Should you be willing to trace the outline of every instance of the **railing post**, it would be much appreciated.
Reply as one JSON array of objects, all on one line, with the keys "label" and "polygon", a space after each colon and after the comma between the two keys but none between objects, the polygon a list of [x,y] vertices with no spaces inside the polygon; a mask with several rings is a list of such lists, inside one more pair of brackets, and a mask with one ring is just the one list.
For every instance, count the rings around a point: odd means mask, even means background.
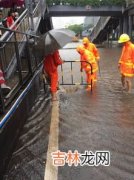
[{"label": "railing post", "polygon": [[71,81],[73,85],[73,72],[72,61],[71,63]]},{"label": "railing post", "polygon": [[16,33],[14,33],[15,37],[15,50],[17,62],[17,66],[19,75],[19,82],[21,86],[23,82],[22,76],[21,69],[21,67],[20,58],[18,45],[16,37]]},{"label": "railing post", "polygon": [[33,30],[34,32],[34,27],[33,14],[33,7],[32,0],[27,0],[26,2],[26,6],[28,10],[30,21],[30,23],[31,27],[30,27],[32,32]]},{"label": "railing post", "polygon": [[4,97],[3,96],[1,86],[0,87],[0,113],[4,113],[5,109]]},{"label": "railing post", "polygon": [[124,18],[123,27],[123,31],[124,33],[128,33],[128,16],[124,14]]},{"label": "railing post", "polygon": [[26,47],[27,54],[26,52],[28,61],[28,66],[30,74],[33,74],[31,60],[30,51],[29,44],[29,40],[27,34],[26,36],[26,40],[27,38],[26,45],[27,49]]},{"label": "railing post", "polygon": [[119,34],[120,36],[123,32],[123,19],[124,18],[120,17],[119,22]]},{"label": "railing post", "polygon": [[43,17],[46,9],[46,0],[40,0],[40,7],[41,17]]},{"label": "railing post", "polygon": [[129,20],[128,24],[129,22],[128,28],[129,26],[129,33],[128,33],[131,38],[132,38],[132,21],[133,23],[132,19],[133,20],[131,15],[127,17],[130,18],[127,20]]},{"label": "railing post", "polygon": [[63,68],[61,63],[61,67],[62,79],[62,85],[63,83]]}]

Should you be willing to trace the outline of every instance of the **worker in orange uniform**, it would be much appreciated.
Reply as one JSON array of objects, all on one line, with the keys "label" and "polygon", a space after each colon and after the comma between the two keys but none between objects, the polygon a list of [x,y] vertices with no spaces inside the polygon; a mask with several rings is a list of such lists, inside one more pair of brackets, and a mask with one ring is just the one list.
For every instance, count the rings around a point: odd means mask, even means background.
[{"label": "worker in orange uniform", "polygon": [[50,80],[50,86],[52,97],[52,101],[53,101],[57,100],[56,91],[57,93],[58,77],[58,70],[57,68],[59,64],[60,66],[63,62],[59,54],[59,51],[58,50],[56,51],[52,54],[47,55],[44,59],[43,71],[46,77],[47,75]]},{"label": "worker in orange uniform", "polygon": [[120,69],[121,76],[121,80],[123,88],[124,89],[129,92],[131,91],[131,80],[134,75],[134,44],[132,44],[131,40],[130,42],[130,37],[126,34],[122,34],[119,38],[118,43],[123,43],[123,47],[121,56],[119,60],[118,68]]},{"label": "worker in orange uniform", "polygon": [[[91,81],[91,79],[93,84],[92,85],[94,85],[94,81],[95,75],[98,69],[98,65],[93,54],[82,46],[83,45],[79,45],[77,48],[77,52],[79,53],[81,57],[81,62],[82,60],[81,65],[81,72],[84,68],[87,78],[87,82],[88,86],[87,86],[86,90],[91,90]],[[91,67],[92,65],[92,73],[91,71]],[[88,64],[89,62],[90,64]],[[91,66],[89,65],[91,64]]]},{"label": "worker in orange uniform", "polygon": [[[93,53],[94,56],[98,64],[99,64],[100,57],[99,52],[96,46],[94,45],[96,44],[91,43],[89,39],[86,37],[84,37],[82,41],[83,43],[84,48],[88,50],[92,53]],[[97,72],[95,75],[94,81],[97,81]]]}]

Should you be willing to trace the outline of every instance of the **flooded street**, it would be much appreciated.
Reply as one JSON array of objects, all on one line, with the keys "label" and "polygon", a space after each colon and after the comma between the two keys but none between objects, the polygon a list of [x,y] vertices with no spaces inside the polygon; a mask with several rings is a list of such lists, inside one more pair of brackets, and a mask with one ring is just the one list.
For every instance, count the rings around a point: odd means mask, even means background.
[{"label": "flooded street", "polygon": [[86,180],[90,179],[97,180],[113,180],[134,180],[134,151],[133,153],[134,146],[134,109],[133,111],[134,103],[134,93],[129,94],[122,92],[119,72],[117,67],[118,63],[118,58],[120,54],[120,49],[114,48],[112,49],[100,49],[101,57],[100,66],[101,70],[101,74],[95,88],[91,94],[84,89],[61,96],[60,100],[60,150],[67,153],[71,149],[73,153],[77,149],[79,153],[83,153],[86,151],[91,151],[95,153],[95,151],[109,151],[111,155],[111,163],[109,167],[100,166],[96,167],[93,167],[86,165],[82,167],[74,167],[73,164],[70,168],[66,163],[66,167],[59,167],[59,180],[70,180],[68,179],[76,180]]},{"label": "flooded street", "polygon": [[[134,178],[134,98],[134,81],[133,84],[132,93],[127,93],[122,91],[120,79],[120,74],[118,70],[118,60],[121,52],[121,48],[116,47],[112,48],[99,48],[100,56],[100,71],[98,74],[98,80],[94,88],[92,93],[85,91],[85,86],[62,86],[62,91],[59,91],[59,101],[60,105],[59,112],[59,150],[67,154],[70,149],[73,153],[76,149],[80,154],[84,154],[86,150],[94,153],[97,151],[103,151],[110,152],[110,166],[105,166],[101,165],[97,166],[86,165],[80,166],[80,164],[76,167],[73,165],[69,167],[67,163],[62,167],[58,167],[58,180],[133,180]],[[4,180],[43,180],[45,170],[46,156],[49,137],[49,133],[51,114],[51,106],[50,97],[44,95],[43,89],[39,91],[39,96],[33,108],[20,136],[18,143],[11,160],[6,174]],[[62,58],[67,61],[78,60],[79,56],[75,49],[64,49],[59,51]],[[66,83],[70,81],[70,72],[69,65],[64,64],[65,69],[64,74]],[[73,71],[75,75],[74,81],[78,82],[80,78],[79,64],[76,64]]]}]

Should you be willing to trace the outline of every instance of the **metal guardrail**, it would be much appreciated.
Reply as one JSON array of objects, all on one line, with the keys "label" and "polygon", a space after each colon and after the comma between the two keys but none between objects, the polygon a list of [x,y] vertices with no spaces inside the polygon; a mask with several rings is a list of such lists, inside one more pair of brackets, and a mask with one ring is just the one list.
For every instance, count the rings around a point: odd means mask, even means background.
[{"label": "metal guardrail", "polygon": [[[15,41],[5,41],[1,42],[0,53],[2,59],[2,55],[4,51],[5,46],[8,45],[9,47],[13,47],[15,51],[15,54],[14,54],[16,61],[16,63],[14,71],[11,76],[9,76],[7,80],[7,84],[11,87],[11,92],[5,97],[2,93],[1,87],[0,90],[0,100],[1,112],[4,112],[6,107],[10,104],[18,93],[30,79],[33,75],[33,74],[40,65],[42,62],[42,58],[40,61],[36,61],[35,57],[33,55],[31,47],[30,49],[29,38],[29,34],[23,34],[24,37],[26,41],[24,43],[24,47],[20,54],[20,45],[16,40],[15,38]],[[16,33],[14,33],[14,34],[16,38]]]},{"label": "metal guardrail", "polygon": [[[3,43],[0,48],[1,49],[0,58],[0,62],[3,70],[7,77],[8,77],[12,74],[11,73],[9,70],[11,66],[13,63],[14,61],[14,65],[16,63],[15,56],[15,47],[10,45],[8,44],[10,43]],[[29,18],[27,9],[26,9],[15,22],[10,28],[11,30],[14,29],[15,26],[17,31],[24,32],[28,32],[30,26],[29,23]],[[13,31],[8,31],[7,29],[3,28],[4,33],[0,39],[0,42],[6,41],[8,42],[12,42],[17,41],[17,42],[19,46],[19,48],[21,51],[22,41],[24,41],[24,34],[12,32]]]},{"label": "metal guardrail", "polygon": [[[64,64],[60,65],[61,69],[60,67],[60,71],[59,74],[61,74],[61,82],[59,82],[59,85],[91,85],[91,93],[93,89],[93,82],[91,77],[91,83],[89,84],[84,81],[83,76],[83,72],[81,72],[81,77],[80,82],[75,82],[74,79],[73,67],[73,63],[79,63],[84,62],[88,64],[90,66],[91,70],[91,76],[93,73],[93,69],[92,64],[86,61],[77,60],[75,61],[64,61],[64,63],[68,63],[69,64],[70,62],[70,82],[68,83],[67,84],[64,80],[64,72],[63,68]],[[50,85],[46,78],[44,81],[44,90],[46,89],[46,85]],[[67,75],[66,73],[66,77],[67,79]]]},{"label": "metal guardrail", "polygon": [[[36,58],[33,53],[32,48],[29,47],[33,45],[29,45],[31,34],[31,24],[29,10],[25,9],[23,12],[15,22],[9,29],[5,28],[2,29],[3,33],[2,37],[0,39],[0,66],[4,74],[7,84],[11,87],[11,91],[6,98],[2,93],[1,88],[0,86],[0,109],[2,113],[6,111],[6,109],[11,103],[17,95],[30,79],[33,75],[33,74],[38,68],[42,62],[42,59]],[[34,20],[34,26],[38,26],[40,21],[41,15],[42,14],[40,9],[41,5],[44,1],[45,0],[41,0],[34,3],[35,7],[33,12],[32,17]],[[32,36],[36,36],[34,35],[32,34]]]},{"label": "metal guardrail", "polygon": [[[34,33],[36,32],[39,25],[42,14],[41,7],[43,4],[45,5],[45,1],[44,0],[40,0],[40,1],[35,2],[34,6],[35,6],[34,10],[32,12],[32,17],[34,29],[31,28],[32,26],[31,18],[30,13],[28,9],[25,9],[24,11],[10,28],[11,30],[15,28],[17,31],[22,32],[27,32],[25,33],[32,31],[30,30],[34,31]],[[0,58],[0,63],[2,67],[2,68],[5,73],[8,79],[8,77],[12,74],[11,65],[13,68],[13,64],[16,64],[15,55],[14,57],[15,52],[15,48],[12,46],[7,45],[9,44],[3,44],[4,49],[3,50],[2,54],[2,58]],[[16,40],[19,45],[19,52],[20,54],[24,46],[24,42],[26,41],[25,37],[23,33],[16,33],[7,31],[7,29],[2,29],[3,33],[2,37],[0,38],[0,42],[3,41],[11,41],[11,42]],[[45,9],[45,7],[44,6],[44,11]]]}]

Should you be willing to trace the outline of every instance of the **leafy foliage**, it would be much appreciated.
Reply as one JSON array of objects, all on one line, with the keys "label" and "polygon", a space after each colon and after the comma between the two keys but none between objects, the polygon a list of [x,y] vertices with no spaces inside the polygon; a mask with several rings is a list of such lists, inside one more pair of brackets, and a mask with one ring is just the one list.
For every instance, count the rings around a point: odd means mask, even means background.
[{"label": "leafy foliage", "polygon": [[58,4],[67,5],[80,6],[84,6],[88,5],[92,6],[96,6],[109,5],[107,6],[112,5],[118,5],[116,6],[121,5],[125,5],[126,3],[126,1],[124,0],[47,0],[47,4],[50,5],[60,5]]},{"label": "leafy foliage", "polygon": [[81,34],[81,33],[83,30],[83,24],[78,25],[80,24],[75,24],[73,25],[69,25],[67,28],[73,31],[77,34]]}]

